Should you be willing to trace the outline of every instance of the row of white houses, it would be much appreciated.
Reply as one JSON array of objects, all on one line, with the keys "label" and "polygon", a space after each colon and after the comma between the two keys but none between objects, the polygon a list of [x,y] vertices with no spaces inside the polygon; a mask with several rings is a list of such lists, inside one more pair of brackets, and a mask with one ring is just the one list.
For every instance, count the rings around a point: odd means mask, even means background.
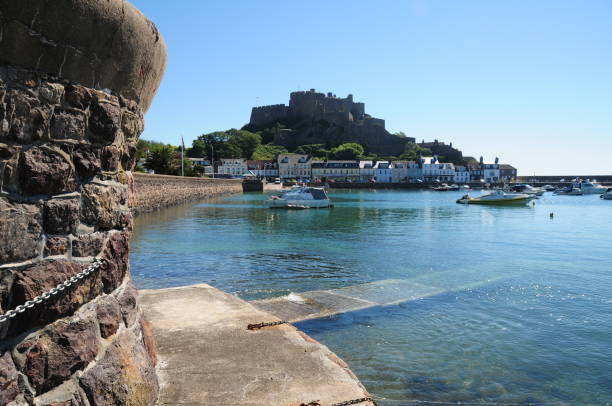
[{"label": "row of white houses", "polygon": [[[327,160],[317,160],[307,155],[289,154],[279,154],[277,161],[266,161],[248,160],[239,158],[231,159],[221,159],[215,163],[215,173],[227,176],[243,176],[247,174],[269,178],[279,178],[284,181],[294,180],[305,181],[338,181],[392,183],[413,182],[443,182],[464,183],[480,181],[494,183],[507,182],[515,179],[517,175],[514,167],[499,163],[498,158],[493,162],[486,162],[481,158],[480,162],[473,162],[467,166],[458,166],[451,163],[438,162],[437,157],[422,157],[419,162],[411,161]],[[213,170],[209,162],[202,160],[196,163],[197,158],[192,158],[193,163],[208,167],[207,174]]]}]

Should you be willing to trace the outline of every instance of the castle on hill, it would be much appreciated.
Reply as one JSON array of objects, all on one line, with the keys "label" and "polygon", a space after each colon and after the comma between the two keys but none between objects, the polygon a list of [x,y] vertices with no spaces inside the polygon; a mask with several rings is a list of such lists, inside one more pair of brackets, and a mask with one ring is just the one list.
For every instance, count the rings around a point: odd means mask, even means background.
[{"label": "castle on hill", "polygon": [[307,91],[295,91],[290,94],[289,106],[282,104],[253,107],[251,113],[249,127],[260,129],[271,127],[279,123],[285,126],[276,136],[274,142],[289,148],[306,144],[324,144],[328,147],[336,146],[346,142],[357,142],[364,146],[366,152],[379,154],[398,155],[403,151],[405,143],[409,141],[414,142],[414,138],[400,137],[389,133],[385,128],[385,121],[379,118],[375,118],[365,113],[365,104],[361,102],[355,102],[351,93],[345,98],[339,98],[330,92],[326,94],[311,89]]},{"label": "castle on hill", "polygon": [[250,124],[260,126],[279,121],[283,121],[289,118],[297,118],[304,119],[309,118],[315,120],[322,119],[334,123],[362,122],[367,125],[374,125],[385,128],[385,123],[384,119],[374,118],[365,113],[365,104],[361,102],[354,102],[352,93],[345,98],[339,98],[330,92],[326,94],[314,91],[316,89],[310,89],[310,91],[295,91],[290,94],[290,98],[289,105],[281,104],[256,107],[253,107],[250,119]]}]

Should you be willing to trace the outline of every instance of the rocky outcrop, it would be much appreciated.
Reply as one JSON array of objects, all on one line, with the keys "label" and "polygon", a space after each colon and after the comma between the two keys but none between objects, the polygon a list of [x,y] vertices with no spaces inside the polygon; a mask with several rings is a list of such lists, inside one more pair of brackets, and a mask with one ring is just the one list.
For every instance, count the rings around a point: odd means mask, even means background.
[{"label": "rocky outcrop", "polygon": [[133,187],[129,193],[130,205],[135,213],[146,212],[187,202],[210,198],[242,192],[241,180],[223,179],[196,178],[161,175],[153,175],[138,173],[133,173]]},{"label": "rocky outcrop", "polygon": [[128,203],[128,189],[138,137],[144,128],[143,113],[152,99],[165,67],[165,46],[154,25],[128,3],[121,0],[25,0],[17,2],[0,1],[0,316],[54,288],[83,271],[95,257],[105,260],[98,270],[74,282],[46,300],[7,320],[0,319],[0,405],[152,405],[158,394],[155,345],[138,303],[138,294],[131,281],[129,265],[129,240],[133,218]]}]

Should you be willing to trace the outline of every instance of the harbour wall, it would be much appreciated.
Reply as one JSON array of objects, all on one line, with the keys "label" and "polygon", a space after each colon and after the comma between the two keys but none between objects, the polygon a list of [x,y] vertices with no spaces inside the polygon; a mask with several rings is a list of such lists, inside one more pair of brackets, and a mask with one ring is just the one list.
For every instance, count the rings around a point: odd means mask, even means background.
[{"label": "harbour wall", "polygon": [[151,211],[188,202],[238,193],[242,193],[242,180],[186,177],[163,175],[154,175],[139,173],[133,173],[133,180],[128,198],[133,212],[138,213]]}]

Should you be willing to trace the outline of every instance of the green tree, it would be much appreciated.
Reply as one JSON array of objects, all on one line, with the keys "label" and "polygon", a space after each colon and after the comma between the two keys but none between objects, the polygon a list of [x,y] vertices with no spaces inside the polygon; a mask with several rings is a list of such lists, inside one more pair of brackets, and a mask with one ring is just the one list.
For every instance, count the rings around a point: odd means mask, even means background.
[{"label": "green tree", "polygon": [[206,150],[206,143],[202,140],[198,138],[199,139],[195,139],[192,143],[192,147],[187,149],[187,151],[186,155],[189,157],[195,158],[199,158],[209,156],[210,152]]},{"label": "green tree", "polygon": [[162,145],[164,146],[159,146],[149,151],[148,155],[144,164],[145,168],[149,170],[154,170],[156,174],[171,174],[175,173],[177,164],[175,156],[175,151],[173,147],[169,145]]},{"label": "green tree", "polygon": [[345,160],[352,160],[359,159],[363,156],[364,152],[363,148],[360,144],[354,143],[346,143],[332,149],[330,154],[330,158],[334,159]]},{"label": "green tree", "polygon": [[324,159],[328,157],[330,153],[330,151],[326,149],[324,144],[306,144],[298,147],[295,152],[301,154],[306,154],[318,158]]},{"label": "green tree", "polygon": [[288,152],[286,148],[272,144],[262,144],[257,147],[252,156],[252,159],[257,160],[276,160],[279,154]]},{"label": "green tree", "polygon": [[413,142],[407,142],[404,151],[400,157],[400,159],[412,161],[416,161],[421,155],[425,156],[427,155],[431,155],[431,151],[429,149],[420,147],[420,146]]},{"label": "green tree", "polygon": [[234,129],[231,129],[226,132],[229,136],[229,143],[237,147],[241,152],[241,157],[245,158],[250,159],[257,148],[261,143],[262,139],[259,134],[247,131]]}]

